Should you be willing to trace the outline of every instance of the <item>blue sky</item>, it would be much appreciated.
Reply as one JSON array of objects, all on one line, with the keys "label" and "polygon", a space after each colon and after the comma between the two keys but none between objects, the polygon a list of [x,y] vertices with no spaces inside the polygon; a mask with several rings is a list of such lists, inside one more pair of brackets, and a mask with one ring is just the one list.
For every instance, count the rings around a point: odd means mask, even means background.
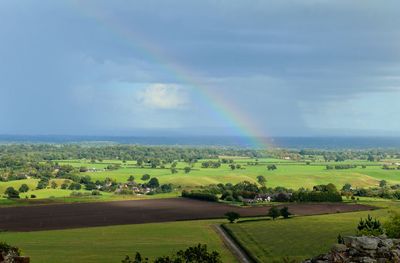
[{"label": "blue sky", "polygon": [[[151,134],[240,135],[247,127],[235,127],[236,121],[228,121],[211,107],[210,101],[199,96],[199,89],[205,89],[238,110],[265,135],[397,135],[400,130],[400,26],[400,1],[343,1],[313,0],[283,1],[168,1],[61,1],[19,1],[5,0],[0,2],[0,134],[144,135]],[[176,68],[186,69],[184,74],[176,72]]]}]

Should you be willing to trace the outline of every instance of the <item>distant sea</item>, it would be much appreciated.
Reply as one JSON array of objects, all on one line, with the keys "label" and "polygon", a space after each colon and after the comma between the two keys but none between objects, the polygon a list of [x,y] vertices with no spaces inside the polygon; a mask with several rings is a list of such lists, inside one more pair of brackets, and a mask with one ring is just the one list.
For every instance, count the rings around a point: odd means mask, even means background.
[{"label": "distant sea", "polygon": [[[250,148],[258,148],[261,146],[255,146],[251,144],[251,140],[245,137],[223,136],[168,136],[164,137],[160,136],[152,136],[148,137],[144,136],[74,136],[43,136],[0,135],[0,144],[21,143],[41,143],[64,144],[82,143],[91,144],[127,144],[148,145],[189,146],[206,146],[227,147]],[[366,149],[379,148],[386,149],[391,148],[396,149],[400,149],[400,137],[273,137],[264,139],[268,144],[278,148],[301,149]]]}]

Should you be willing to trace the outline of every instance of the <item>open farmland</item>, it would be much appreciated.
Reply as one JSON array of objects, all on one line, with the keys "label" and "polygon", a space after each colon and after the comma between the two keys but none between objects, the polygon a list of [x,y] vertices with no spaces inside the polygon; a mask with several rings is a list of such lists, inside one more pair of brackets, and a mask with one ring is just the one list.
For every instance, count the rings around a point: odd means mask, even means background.
[{"label": "open farmland", "polygon": [[339,233],[343,236],[354,235],[360,218],[366,218],[369,214],[383,221],[387,219],[389,210],[400,211],[400,202],[382,201],[368,201],[366,203],[383,208],[372,211],[368,211],[349,213],[342,213],[301,217],[295,217],[288,220],[277,220],[273,221],[268,218],[262,219],[243,221],[237,224],[225,224],[225,226],[235,238],[246,250],[256,262],[281,262],[284,257],[288,257],[297,262],[328,251],[333,244],[337,243],[337,237]]},{"label": "open farmland", "polygon": [[[272,187],[281,186],[291,188],[297,188],[304,187],[309,188],[319,184],[333,183],[339,188],[347,182],[356,187],[367,187],[378,186],[380,180],[385,180],[392,184],[400,183],[400,171],[394,170],[382,170],[382,162],[364,162],[360,161],[344,162],[358,165],[357,168],[342,170],[327,170],[326,165],[335,163],[327,163],[323,162],[307,165],[303,162],[298,162],[275,159],[258,159],[258,165],[247,165],[256,159],[243,158],[233,159],[235,164],[241,164],[241,169],[232,170],[228,164],[223,164],[218,168],[202,168],[201,163],[206,160],[200,160],[194,164],[190,173],[184,173],[183,168],[189,164],[182,162],[177,162],[178,173],[172,174],[169,166],[162,168],[137,167],[134,162],[123,163],[120,161],[103,161],[103,168],[109,163],[119,163],[121,168],[111,171],[102,171],[87,173],[95,180],[103,180],[108,177],[116,180],[119,182],[125,182],[133,174],[140,183],[140,177],[144,174],[148,174],[159,179],[161,183],[169,183],[186,187],[194,187],[203,185],[223,183],[237,183],[245,180],[256,182],[257,175],[264,175],[267,180],[267,186]],[[90,162],[83,160],[76,160],[72,161],[58,161],[63,164],[68,164],[78,167],[84,166],[89,167],[93,167]],[[267,164],[276,164],[278,169],[273,171],[267,171]],[[361,168],[362,164],[367,164],[366,168]],[[94,168],[99,164],[95,163]]]},{"label": "open farmland", "polygon": [[[168,199],[106,202],[98,203],[62,204],[56,205],[0,208],[0,229],[11,231],[30,231],[73,228],[99,226],[146,223],[215,218],[223,218],[225,213],[231,211],[235,211],[246,217],[255,216],[264,216],[269,208],[264,206],[250,207],[235,207],[224,204],[193,200],[181,198]],[[372,209],[372,207],[354,204],[336,203],[296,204],[287,204],[292,213],[299,215],[307,215],[355,211]]]}]

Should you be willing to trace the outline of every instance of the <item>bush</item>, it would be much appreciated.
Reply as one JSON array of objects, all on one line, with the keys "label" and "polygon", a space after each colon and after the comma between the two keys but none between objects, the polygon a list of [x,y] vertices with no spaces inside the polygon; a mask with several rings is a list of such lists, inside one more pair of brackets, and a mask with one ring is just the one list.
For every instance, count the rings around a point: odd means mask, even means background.
[{"label": "bush", "polygon": [[34,198],[32,199],[36,198],[36,195],[32,194],[31,193],[30,198]]},{"label": "bush", "polygon": [[[5,258],[20,256],[21,254],[20,248],[14,247],[4,242],[0,242],[0,254],[2,254],[2,255],[7,257]],[[9,261],[5,261],[3,262],[7,262]],[[13,260],[12,262],[14,262]]]},{"label": "bush", "polygon": [[357,227],[357,234],[360,236],[364,235],[371,236],[378,236],[384,233],[384,229],[383,229],[381,224],[380,221],[375,218],[374,220],[369,214],[368,216],[365,220],[361,218]]},{"label": "bush", "polygon": [[8,197],[8,198],[12,199],[16,198],[16,199],[20,198],[19,196],[19,192],[12,187],[8,187],[5,192],[5,193]]},{"label": "bush", "polygon": [[289,211],[288,207],[282,207],[284,208],[280,209],[280,215],[283,216],[284,219],[288,219],[290,216],[291,215],[292,215]]},{"label": "bush", "polygon": [[102,195],[100,191],[96,190],[93,190],[91,193],[91,195],[96,196],[101,196]]},{"label": "bush", "polygon": [[181,195],[182,197],[201,200],[207,201],[216,202],[218,201],[218,197],[216,195],[208,193],[202,192],[189,192],[184,190]]},{"label": "bush", "polygon": [[146,181],[150,179],[150,175],[148,174],[144,174],[141,178],[142,181]]},{"label": "bush", "polygon": [[269,210],[267,214],[267,216],[271,217],[274,220],[280,216],[280,212],[276,206],[272,206]]},{"label": "bush", "polygon": [[387,236],[390,238],[400,238],[400,213],[392,211],[391,210],[391,215],[389,221],[384,224],[384,227],[386,231]]},{"label": "bush", "polygon": [[235,212],[232,211],[230,212],[225,213],[226,218],[227,218],[230,223],[233,223],[240,218],[240,214],[239,214]]},{"label": "bush", "polygon": [[19,192],[24,193],[29,191],[29,188],[27,184],[22,184],[19,189]]},{"label": "bush", "polygon": [[81,188],[81,184],[74,182],[73,182],[69,185],[68,189],[71,190],[80,190]]}]

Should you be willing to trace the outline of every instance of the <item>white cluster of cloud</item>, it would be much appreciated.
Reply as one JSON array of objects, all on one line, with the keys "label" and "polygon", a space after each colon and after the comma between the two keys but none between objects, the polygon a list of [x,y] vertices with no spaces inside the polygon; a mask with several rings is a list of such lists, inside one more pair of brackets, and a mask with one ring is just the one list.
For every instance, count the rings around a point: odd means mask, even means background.
[{"label": "white cluster of cloud", "polygon": [[183,109],[188,102],[188,97],[185,91],[180,87],[174,84],[170,84],[156,83],[157,84],[152,84],[145,88],[138,91],[136,95],[137,98],[140,103],[145,106],[152,109],[170,110]]}]

